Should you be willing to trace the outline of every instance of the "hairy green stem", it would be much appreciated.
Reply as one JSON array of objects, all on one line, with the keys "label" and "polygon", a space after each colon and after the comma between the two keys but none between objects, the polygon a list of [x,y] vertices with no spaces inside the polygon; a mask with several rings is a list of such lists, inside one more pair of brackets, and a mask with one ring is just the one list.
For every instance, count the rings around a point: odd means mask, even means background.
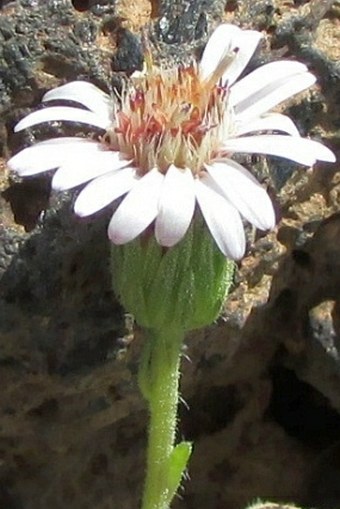
[{"label": "hairy green stem", "polygon": [[139,372],[139,384],[142,392],[149,405],[150,417],[148,443],[146,479],[142,505],[142,509],[168,509],[179,485],[191,451],[191,445],[185,442],[174,447],[177,419],[177,411],[179,396],[180,361],[182,344],[184,336],[183,330],[174,328],[165,330],[157,331],[149,331],[149,337],[144,349]]}]

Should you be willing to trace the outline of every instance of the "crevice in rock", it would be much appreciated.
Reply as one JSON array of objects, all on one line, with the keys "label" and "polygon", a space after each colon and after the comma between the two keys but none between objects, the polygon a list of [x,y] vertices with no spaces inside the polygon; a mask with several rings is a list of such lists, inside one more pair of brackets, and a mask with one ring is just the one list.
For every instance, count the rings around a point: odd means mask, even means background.
[{"label": "crevice in rock", "polygon": [[284,428],[289,435],[297,439],[304,444],[318,450],[328,447],[336,441],[340,439],[340,416],[330,405],[327,398],[306,382],[300,380],[293,371],[281,366],[275,366],[271,372],[271,377],[273,386],[272,397],[267,412],[267,416],[273,419]]},{"label": "crevice in rock", "polygon": [[187,440],[192,440],[196,441],[199,437],[217,432],[226,427],[228,423],[232,422],[235,416],[244,404],[241,392],[238,387],[234,386],[223,387],[221,386],[215,386],[207,389],[202,392],[198,391],[191,399],[187,401],[187,405],[182,405],[180,409],[180,414],[181,431]]}]

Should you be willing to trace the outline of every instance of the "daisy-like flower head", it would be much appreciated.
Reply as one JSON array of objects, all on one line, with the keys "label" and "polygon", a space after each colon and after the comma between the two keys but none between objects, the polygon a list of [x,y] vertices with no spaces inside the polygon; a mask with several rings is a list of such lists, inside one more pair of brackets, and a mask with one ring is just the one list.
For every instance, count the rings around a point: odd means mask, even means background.
[{"label": "daisy-like flower head", "polygon": [[259,32],[225,24],[217,28],[207,43],[200,63],[164,69],[154,65],[151,56],[147,53],[144,73],[136,73],[122,92],[120,100],[109,96],[92,84],[81,81],[72,82],[45,93],[42,101],[70,101],[81,104],[82,108],[71,106],[49,106],[28,115],[16,125],[16,132],[44,122],[68,121],[86,124],[104,130],[101,137],[60,137],[41,142],[23,150],[9,160],[9,167],[24,177],[57,168],[52,181],[53,189],[63,191],[87,183],[76,199],[74,209],[79,216],[91,215],[123,197],[108,226],[108,236],[114,244],[124,244],[134,239],[152,224],[158,244],[171,248],[184,237],[198,207],[218,247],[228,257],[236,259],[243,257],[245,249],[245,236],[241,216],[261,230],[272,229],[275,224],[273,205],[267,193],[248,170],[233,159],[233,154],[267,154],[286,158],[311,167],[317,160],[334,162],[334,154],[322,144],[301,137],[290,117],[269,111],[281,102],[313,85],[316,79],[301,62],[289,61],[273,62],[258,68],[239,81],[236,81],[248,63],[262,37]]}]

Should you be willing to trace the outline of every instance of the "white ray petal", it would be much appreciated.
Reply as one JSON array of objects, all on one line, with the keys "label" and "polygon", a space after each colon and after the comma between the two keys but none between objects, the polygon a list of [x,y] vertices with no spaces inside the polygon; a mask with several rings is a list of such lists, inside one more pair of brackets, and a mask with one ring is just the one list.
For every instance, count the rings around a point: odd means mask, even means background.
[{"label": "white ray petal", "polygon": [[101,177],[96,178],[91,182],[81,191],[76,200],[74,206],[74,210],[77,215],[84,217],[92,214],[102,209],[124,194],[131,190],[138,182],[139,178],[136,174],[136,169],[131,167],[126,167],[120,170],[114,171]]},{"label": "white ray petal", "polygon": [[217,245],[224,255],[233,259],[239,259],[244,255],[245,247],[245,238],[243,226],[239,213],[227,200],[214,190],[215,186],[214,182],[211,177],[208,175],[195,181],[195,185],[196,197],[207,225]]},{"label": "white ray petal", "polygon": [[239,122],[235,121],[236,127],[236,133],[238,136],[257,131],[281,131],[286,133],[292,136],[300,136],[299,132],[293,121],[287,116],[277,113],[269,113],[261,117],[256,118],[247,122]]},{"label": "white ray petal", "polygon": [[210,165],[206,165],[207,170],[228,200],[241,214],[246,219],[256,227],[262,230],[272,229],[275,225],[275,214],[272,202],[265,190],[247,170],[235,161],[227,159],[223,161],[215,161]]},{"label": "white ray petal", "polygon": [[108,236],[113,243],[118,245],[126,243],[134,239],[149,226],[156,217],[158,212],[158,204],[162,185],[164,181],[164,176],[159,172],[157,168],[154,168],[139,180],[139,181],[118,207],[111,220],[108,229]]},{"label": "white ray petal", "polygon": [[60,138],[53,138],[24,149],[12,157],[7,163],[10,169],[17,172],[21,176],[28,176],[33,175],[50,170],[59,166],[69,157],[75,153],[97,151],[99,143],[86,138],[74,137],[62,137]]},{"label": "white ray petal", "polygon": [[15,126],[14,131],[17,132],[40,123],[52,121],[70,121],[88,124],[98,127],[105,130],[109,124],[107,119],[92,112],[78,108],[62,106],[56,106],[54,107],[48,107],[31,113],[25,117]]},{"label": "white ray petal", "polygon": [[243,137],[234,139],[230,139],[225,142],[223,149],[229,153],[237,152],[242,153],[254,153],[271,155],[281,157],[292,160],[304,165],[312,166],[317,160],[331,162],[335,162],[335,157],[332,151],[325,146],[313,140],[297,137],[282,135],[262,135],[258,136]]},{"label": "white ray petal", "polygon": [[260,90],[249,96],[243,101],[237,104],[234,108],[236,116],[239,120],[245,121],[261,115],[292,96],[308,88],[314,84],[316,80],[315,76],[307,72],[274,82],[273,82]]},{"label": "white ray petal", "polygon": [[112,111],[112,104],[110,96],[105,93],[100,89],[91,83],[83,81],[74,81],[48,91],[42,98],[42,102],[45,102],[53,100],[67,100],[77,102],[83,105],[93,112],[105,118],[109,121]]},{"label": "white ray petal", "polygon": [[294,61],[278,61],[276,62],[272,62],[259,67],[240,80],[233,84],[230,90],[230,103],[234,106],[240,103],[257,92],[274,83],[280,82],[282,80],[286,81],[298,74],[306,73],[308,69],[304,64]]},{"label": "white ray petal", "polygon": [[193,214],[195,206],[195,196],[193,176],[191,170],[187,169],[178,169],[172,164],[165,175],[159,202],[159,212],[156,219],[155,228],[155,236],[159,244],[163,246],[170,247],[174,245],[183,238],[190,224]]},{"label": "white ray petal", "polygon": [[97,151],[78,153],[73,153],[60,167],[53,176],[52,183],[52,189],[59,191],[69,190],[88,181],[124,167],[132,163],[123,158],[119,152],[103,150],[100,146]]},{"label": "white ray petal", "polygon": [[260,32],[251,30],[241,30],[240,33],[236,33],[233,39],[232,44],[233,48],[237,48],[237,53],[235,58],[227,69],[222,78],[222,82],[226,82],[230,85],[234,83],[246,67],[254,53],[258,45],[260,40],[263,36]]}]

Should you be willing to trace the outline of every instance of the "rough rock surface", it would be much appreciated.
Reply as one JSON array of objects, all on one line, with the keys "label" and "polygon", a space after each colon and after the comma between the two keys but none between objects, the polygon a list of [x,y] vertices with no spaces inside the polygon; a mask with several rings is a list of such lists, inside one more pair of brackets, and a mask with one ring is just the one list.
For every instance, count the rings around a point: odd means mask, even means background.
[{"label": "rough rock surface", "polygon": [[[136,386],[136,372],[142,339],[138,330],[133,331],[110,289],[109,254],[105,231],[108,213],[99,214],[95,221],[81,222],[71,215],[72,195],[50,196],[49,176],[22,181],[8,175],[5,163],[7,156],[37,137],[48,136],[51,127],[13,136],[12,128],[17,119],[38,105],[44,91],[74,78],[88,79],[107,90],[120,86],[121,79],[142,65],[141,32],[147,33],[160,60],[184,60],[202,48],[212,28],[223,20],[266,31],[267,39],[251,62],[252,68],[276,58],[296,58],[306,63],[318,75],[319,85],[284,106],[303,132],[322,140],[335,150],[339,141],[339,4],[331,0],[126,0],[7,0],[0,2],[0,265],[1,279],[0,300],[0,507],[4,509],[137,509],[144,469],[146,410]],[[268,183],[278,207],[278,229],[263,237],[249,233],[249,252],[240,265],[231,296],[218,323],[190,335],[186,346],[191,362],[183,361],[182,393],[189,407],[181,406],[181,434],[195,442],[189,481],[174,508],[241,509],[258,497],[272,501],[263,508],[289,508],[279,502],[302,504],[319,509],[340,508],[340,236],[340,174],[338,165],[319,164],[313,171],[276,159],[265,164],[259,158],[248,161]]]}]

